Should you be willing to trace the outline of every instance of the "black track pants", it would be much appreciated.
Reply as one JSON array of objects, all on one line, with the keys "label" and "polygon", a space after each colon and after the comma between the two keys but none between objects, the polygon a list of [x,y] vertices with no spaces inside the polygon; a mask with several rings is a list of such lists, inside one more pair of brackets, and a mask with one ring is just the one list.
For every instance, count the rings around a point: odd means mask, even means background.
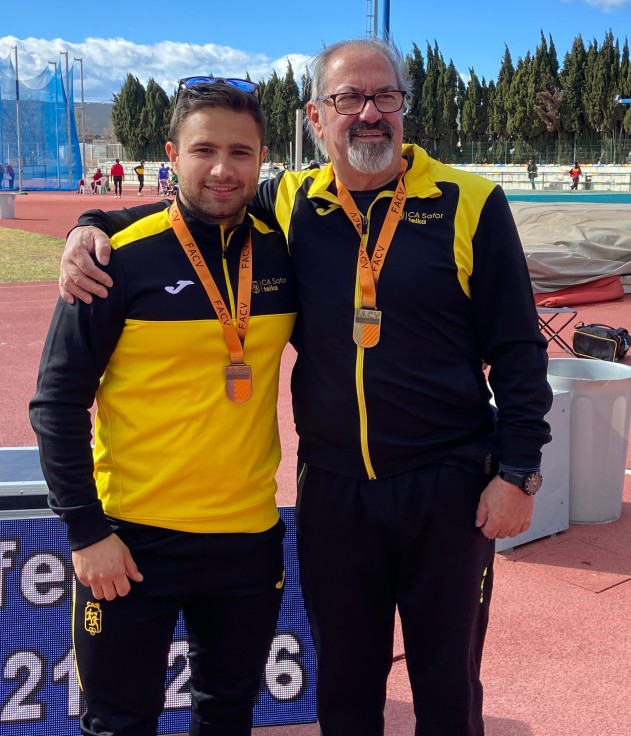
[{"label": "black track pants", "polygon": [[490,478],[484,472],[484,455],[475,448],[441,462],[390,478],[367,481],[345,478],[311,467],[301,466],[297,515],[298,546],[301,568],[301,582],[318,655],[318,714],[323,736],[382,736],[384,729],[383,711],[386,697],[386,684],[392,661],[394,615],[398,605],[419,736],[483,736],[482,691],[479,675],[492,586],[494,546],[474,524],[480,494]]},{"label": "black track pants", "polygon": [[81,731],[87,736],[154,736],[164,701],[165,678],[171,641],[179,611],[183,610],[188,636],[192,711],[191,736],[251,736],[252,710],[274,635],[282,592],[284,523],[280,520],[274,528],[260,534],[191,534],[116,522],[118,534],[128,546],[145,580],[132,585],[131,593],[111,601],[95,601],[90,590],[77,582],[73,632],[78,671],[88,710],[81,720]]}]

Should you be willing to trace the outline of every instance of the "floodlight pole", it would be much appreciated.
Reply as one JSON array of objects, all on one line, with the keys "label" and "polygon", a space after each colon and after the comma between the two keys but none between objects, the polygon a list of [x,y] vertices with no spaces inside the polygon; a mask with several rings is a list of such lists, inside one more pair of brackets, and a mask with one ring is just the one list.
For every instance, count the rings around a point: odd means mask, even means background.
[{"label": "floodlight pole", "polygon": [[83,59],[81,58],[74,57],[74,60],[80,62],[80,75],[81,97],[81,129],[82,151],[82,176],[85,177],[87,173],[85,163],[86,160],[85,155],[85,139],[84,116],[84,88],[83,65]]},{"label": "floodlight pole", "polygon": [[384,41],[389,41],[390,37],[390,0],[383,0],[383,16],[382,37]]},{"label": "floodlight pole", "polygon": [[295,152],[294,171],[300,171],[302,167],[302,143],[303,121],[303,110],[298,108],[295,112]]},{"label": "floodlight pole", "polygon": [[22,165],[21,146],[20,123],[19,88],[18,54],[18,49],[17,44],[11,48],[15,51],[15,80],[16,102],[16,116],[17,138],[17,156],[18,178],[18,187],[21,192],[22,190]]},{"label": "floodlight pole", "polygon": [[72,97],[69,80],[69,60],[68,51],[63,51],[59,54],[65,57],[65,77],[66,81],[65,85],[66,93],[67,121],[67,126],[68,167],[69,189],[73,189],[73,171],[72,148],[71,125],[71,113],[70,104]]},{"label": "floodlight pole", "polygon": [[55,88],[55,120],[56,142],[56,157],[57,179],[57,185],[59,191],[61,188],[60,180],[59,143],[59,134],[58,111],[58,86],[57,63],[53,61],[49,61],[48,64],[53,66],[54,70]]}]

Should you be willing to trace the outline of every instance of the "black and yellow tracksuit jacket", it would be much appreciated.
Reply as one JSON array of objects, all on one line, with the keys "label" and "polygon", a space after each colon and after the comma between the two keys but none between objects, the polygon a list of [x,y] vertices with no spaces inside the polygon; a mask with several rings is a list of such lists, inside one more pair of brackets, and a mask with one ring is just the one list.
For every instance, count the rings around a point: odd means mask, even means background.
[{"label": "black and yellow tracksuit jacket", "polygon": [[[421,147],[406,145],[402,152],[409,165],[404,178],[408,198],[379,279],[376,307],[383,312],[380,342],[370,350],[355,346],[352,338],[354,309],[361,305],[357,268],[359,236],[337,200],[332,168],[284,173],[262,184],[250,210],[286,235],[296,277],[301,307],[293,340],[299,354],[291,382],[301,461],[339,474],[359,478],[391,475],[411,470],[492,433],[496,421],[481,361],[491,365],[489,379],[498,406],[497,425],[499,460],[509,467],[529,468],[540,465],[540,447],[551,438],[544,417],[552,402],[546,379],[546,343],[539,331],[529,276],[519,237],[502,189],[487,180],[432,160]],[[367,218],[369,253],[373,249],[395,187],[382,191],[351,193]]]},{"label": "black and yellow tracksuit jacket", "polygon": [[[352,339],[354,310],[362,303],[357,271],[358,235],[337,199],[332,166],[300,172],[286,171],[262,183],[249,211],[286,236],[296,279],[300,309],[292,340],[299,354],[291,381],[300,460],[347,477],[374,478],[405,472],[448,455],[453,450],[493,435],[498,460],[508,467],[530,469],[540,465],[542,445],[550,440],[549,427],[544,418],[553,400],[546,380],[547,344],[539,332],[531,285],[519,237],[502,188],[485,179],[440,163],[417,146],[404,145],[402,154],[409,164],[404,179],[408,197],[381,275],[377,292],[377,308],[383,312],[380,343],[369,349],[357,347]],[[351,192],[365,214],[369,253],[373,249],[394,190],[394,185],[374,192]],[[123,224],[97,211],[79,222],[99,226],[110,235]],[[490,365],[489,380],[499,412],[494,411],[482,363]]]},{"label": "black and yellow tracksuit jacket", "polygon": [[[115,283],[107,299],[95,299],[91,305],[58,302],[44,349],[36,394],[31,403],[31,420],[38,437],[43,471],[50,490],[50,505],[66,522],[72,549],[80,549],[112,533],[105,516],[141,524],[191,532],[262,532],[277,523],[275,472],[281,455],[276,414],[280,358],[295,323],[296,295],[286,245],[282,238],[253,217],[227,234],[222,227],[203,223],[180,209],[234,318],[241,246],[248,231],[252,233],[253,283],[250,324],[245,344],[245,359],[253,368],[253,395],[247,403],[235,404],[225,395],[224,366],[230,362],[223,332],[204,289],[173,232],[166,200],[135,209],[133,223],[112,237],[113,253],[108,269]],[[97,405],[94,454],[90,446],[91,429],[90,410],[96,395]]]}]

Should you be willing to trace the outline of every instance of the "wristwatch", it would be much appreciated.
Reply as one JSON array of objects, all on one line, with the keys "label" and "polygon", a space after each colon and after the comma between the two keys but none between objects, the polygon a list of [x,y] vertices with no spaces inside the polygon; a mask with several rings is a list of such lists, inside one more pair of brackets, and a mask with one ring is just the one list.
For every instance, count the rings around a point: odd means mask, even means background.
[{"label": "wristwatch", "polygon": [[529,496],[534,496],[542,486],[543,478],[540,472],[533,472],[526,474],[521,474],[500,470],[498,474],[501,479],[516,486],[524,493]]}]

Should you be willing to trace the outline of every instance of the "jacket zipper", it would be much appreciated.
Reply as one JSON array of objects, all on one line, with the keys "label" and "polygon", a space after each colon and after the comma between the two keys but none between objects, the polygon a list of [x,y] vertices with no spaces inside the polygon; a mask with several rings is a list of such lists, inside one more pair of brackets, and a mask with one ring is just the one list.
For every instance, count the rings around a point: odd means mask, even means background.
[{"label": "jacket zipper", "polygon": [[234,231],[231,231],[228,235],[227,241],[225,238],[225,231],[223,227],[220,227],[222,246],[222,262],[225,281],[227,288],[230,306],[231,319],[236,320],[236,310],[234,293],[230,279],[227,260],[227,250]]},{"label": "jacket zipper", "polygon": [[[357,345],[356,352],[356,366],[355,375],[360,427],[360,443],[363,460],[368,479],[372,480],[377,478],[370,455],[368,435],[368,419],[364,386],[364,368],[365,348]],[[365,233],[363,237],[367,245],[369,235],[371,210],[378,199],[393,196],[393,191],[383,191],[378,194],[369,207],[364,222]],[[356,273],[355,296],[355,308],[361,308],[362,296],[359,275],[359,269]]]}]

